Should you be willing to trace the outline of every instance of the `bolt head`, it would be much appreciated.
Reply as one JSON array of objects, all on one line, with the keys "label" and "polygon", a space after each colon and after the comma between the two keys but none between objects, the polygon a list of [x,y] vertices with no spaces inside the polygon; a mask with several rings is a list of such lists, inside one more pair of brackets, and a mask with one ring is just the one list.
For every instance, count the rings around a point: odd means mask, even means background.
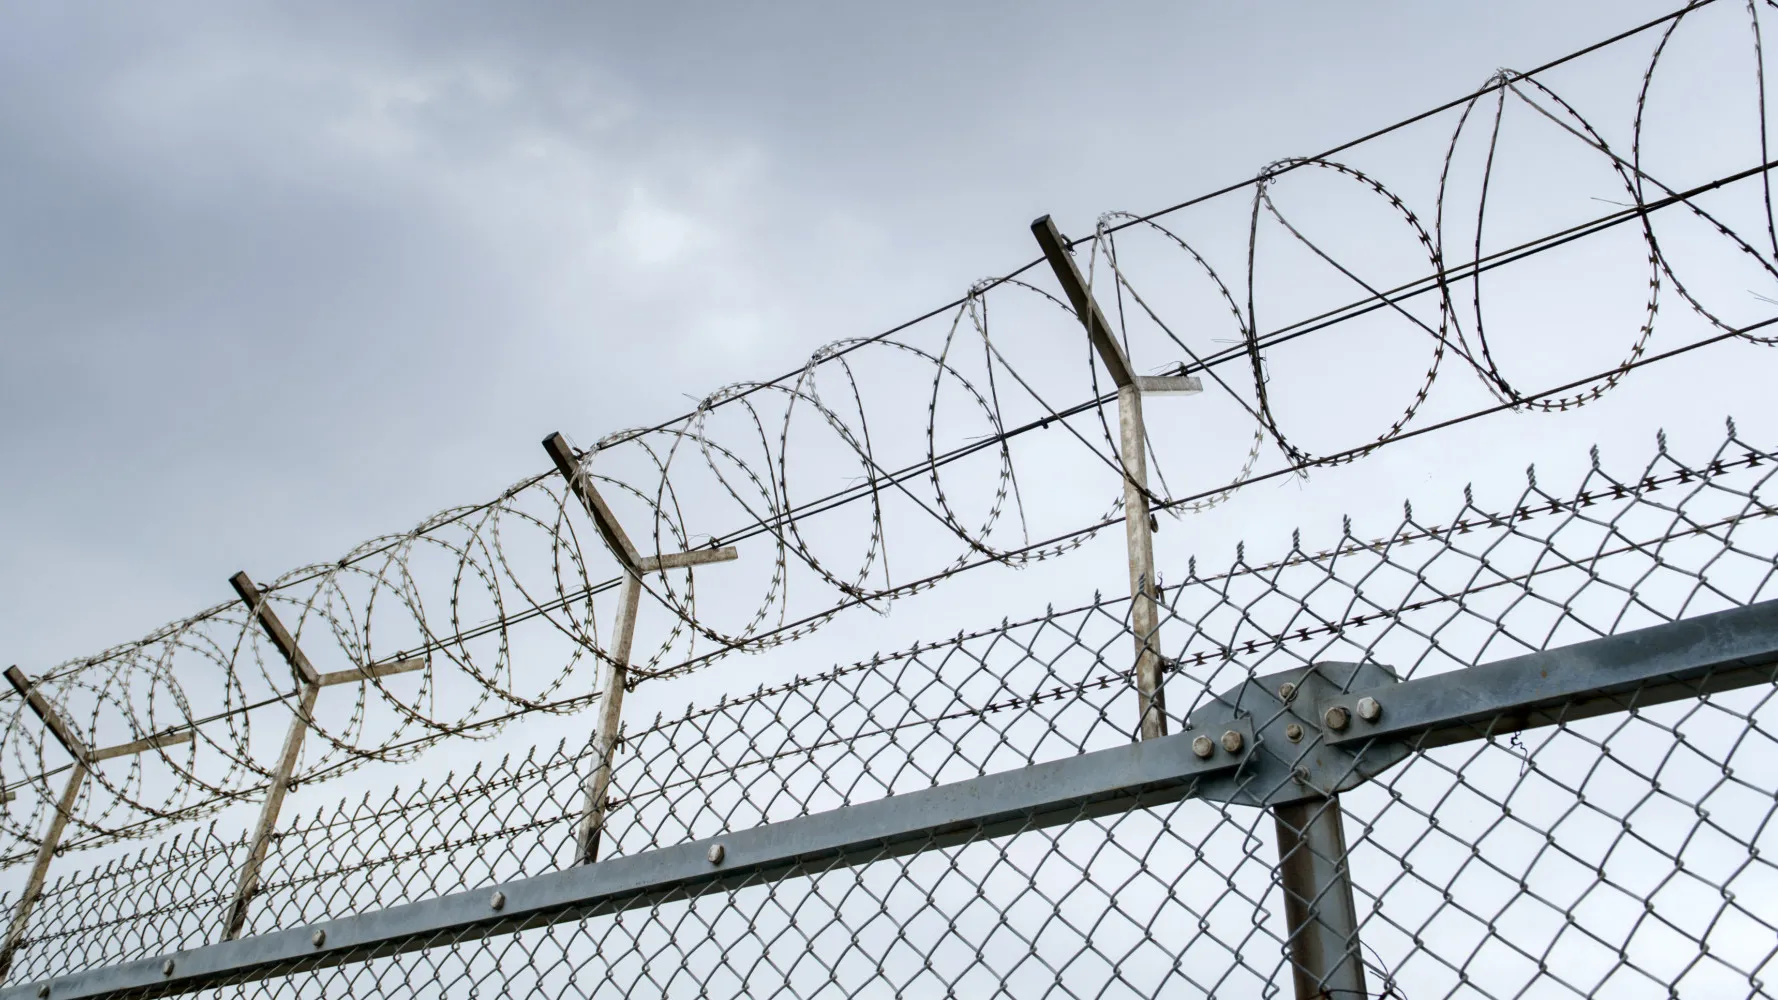
[{"label": "bolt head", "polygon": [[710,864],[720,864],[723,860],[725,856],[725,849],[723,845],[719,843],[711,845],[707,852],[707,858]]},{"label": "bolt head", "polygon": [[1380,717],[1382,709],[1379,702],[1373,697],[1367,697],[1360,698],[1356,706],[1357,715],[1366,722],[1376,722]]},{"label": "bolt head", "polygon": [[1289,682],[1282,683],[1278,690],[1278,695],[1281,701],[1288,702],[1292,700],[1296,692],[1296,684]]},{"label": "bolt head", "polygon": [[47,998],[50,993],[50,987],[46,984],[39,986],[37,993],[38,998]]},{"label": "bolt head", "polygon": [[1229,753],[1239,753],[1243,744],[1243,737],[1238,731],[1228,730],[1221,736],[1221,745]]},{"label": "bolt head", "polygon": [[1295,723],[1291,723],[1286,726],[1285,733],[1288,739],[1292,742],[1299,742],[1302,738],[1303,734],[1303,730],[1300,724]]},{"label": "bolt head", "polygon": [[323,946],[326,940],[326,933],[324,929],[316,928],[311,935],[312,942],[315,947],[319,947]]},{"label": "bolt head", "polygon": [[1337,705],[1327,709],[1324,715],[1324,722],[1327,728],[1337,731],[1342,731],[1348,727],[1350,720],[1350,714],[1347,708]]},{"label": "bolt head", "polygon": [[176,965],[172,959],[166,959],[162,965],[162,969],[163,975],[170,976],[173,974]]},{"label": "bolt head", "polygon": [[1210,737],[1201,735],[1192,740],[1192,748],[1194,755],[1201,759],[1207,759],[1213,755],[1215,745]]},{"label": "bolt head", "polygon": [[494,891],[490,898],[490,905],[491,909],[498,911],[502,910],[506,902],[506,898],[503,892],[499,891]]}]

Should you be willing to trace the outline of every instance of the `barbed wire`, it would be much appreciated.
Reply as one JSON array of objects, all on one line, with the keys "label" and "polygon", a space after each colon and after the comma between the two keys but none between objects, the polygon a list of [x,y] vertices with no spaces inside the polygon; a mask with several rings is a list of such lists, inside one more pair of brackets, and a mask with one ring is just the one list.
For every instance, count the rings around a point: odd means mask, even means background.
[{"label": "barbed wire", "polygon": [[[1098,294],[1116,296],[1121,337],[1150,368],[1206,376],[1214,392],[1248,416],[1252,441],[1231,475],[1174,491],[1160,467],[1150,507],[1172,517],[1209,508],[1252,482],[1353,461],[1391,443],[1500,410],[1566,411],[1603,397],[1633,371],[1704,343],[1772,343],[1769,318],[1745,319],[1696,278],[1697,239],[1663,240],[1660,220],[1680,209],[1766,280],[1778,277],[1778,237],[1768,252],[1702,195],[1756,183],[1769,206],[1772,162],[1762,119],[1755,165],[1683,184],[1654,170],[1650,109],[1672,67],[1671,42],[1699,19],[1705,0],[1612,39],[1658,35],[1635,91],[1628,156],[1537,74],[1502,71],[1454,110],[1428,217],[1371,170],[1325,155],[1279,161],[1225,194],[1248,193],[1246,239],[1211,253],[1180,213],[1198,201],[1149,215],[1107,214],[1078,246]],[[1122,462],[1103,408],[1111,400],[1068,306],[1023,275],[1029,264],[885,335],[833,342],[785,378],[721,387],[676,421],[604,436],[580,457],[650,553],[661,554],[708,544],[747,544],[741,569],[725,568],[724,587],[699,598],[690,569],[650,574],[644,584],[664,623],[633,669],[640,680],[680,675],[737,653],[763,651],[807,636],[852,607],[879,609],[976,567],[1025,565],[1066,555],[1122,519]],[[445,510],[403,533],[369,540],[332,562],[297,568],[261,586],[312,659],[359,667],[424,656],[425,671],[367,681],[311,720],[317,741],[296,780],[313,782],[369,762],[403,760],[441,738],[489,736],[515,717],[577,711],[598,695],[593,669],[608,655],[596,618],[620,571],[600,544],[584,544],[585,523],[557,477],[530,476],[483,504]],[[82,844],[147,833],[258,794],[271,776],[264,713],[284,722],[298,698],[290,671],[240,603],[217,605],[137,641],[45,671],[40,684],[92,746],[193,728],[194,742],[98,767],[73,819]],[[1646,302],[1622,360],[1557,390],[1529,390],[1500,364],[1484,318],[1483,275],[1577,241],[1623,230],[1636,223],[1647,269]],[[1360,444],[1322,451],[1298,442],[1278,412],[1267,353],[1379,312],[1428,338],[1430,359],[1399,414]],[[1483,241],[1495,160],[1510,109],[1550,123],[1607,167],[1627,200],[1620,209],[1500,250]],[[1366,278],[1366,263],[1335,254],[1280,192],[1314,174],[1348,187],[1417,246],[1425,269],[1390,288]],[[1264,249],[1275,235],[1294,242],[1349,286],[1351,299],[1308,320],[1262,329]],[[1,743],[19,798],[0,822],[21,844],[33,843],[53,802],[57,755],[17,699]],[[1045,473],[1015,460],[1015,442],[1058,427],[1080,451],[1064,475],[1102,469],[1105,500],[1039,524],[1023,502]],[[1138,263],[1182,259],[1189,280],[1208,280],[1240,343],[1221,352],[1193,346],[1174,315],[1156,294],[1188,278],[1145,276]],[[1425,411],[1451,356],[1462,361],[1497,404],[1427,425]],[[1649,353],[1664,285],[1720,333],[1661,355]],[[1472,232],[1457,224],[1459,166],[1471,142],[1482,165]],[[1759,25],[1771,0],[1747,5],[1760,111],[1766,106]],[[1243,282],[1230,281],[1212,260],[1245,259]],[[1285,458],[1282,468],[1256,472],[1267,443]],[[1158,236],[1164,259],[1137,241],[1142,232]],[[1773,230],[1770,209],[1754,212],[1754,225]],[[918,379],[926,390],[912,403],[905,387]],[[517,643],[526,645],[525,670],[514,669]],[[856,474],[828,489],[842,465]]]},{"label": "barbed wire", "polygon": [[[822,868],[493,940],[295,973],[278,987],[300,996],[406,988],[454,995],[477,981],[506,994],[558,995],[575,988],[551,978],[598,963],[579,989],[627,994],[698,984],[711,995],[823,995],[887,983],[1021,988],[1037,977],[1065,995],[1165,993],[1167,985],[1258,992],[1290,974],[1264,810],[1201,802],[1131,811],[888,858],[857,869]],[[1417,996],[1514,996],[1536,986],[1596,993],[1581,977],[1627,976],[1685,994],[1754,974],[1760,953],[1735,928],[1778,920],[1763,884],[1772,865],[1753,852],[1774,808],[1771,687],[1766,685],[1698,700],[1424,752],[1376,783],[1343,793],[1367,962],[1375,979]],[[1321,661],[1387,662],[1406,681],[1508,656],[1772,599],[1778,586],[1778,446],[1748,439],[1731,423],[1715,446],[1679,454],[1661,437],[1645,461],[1564,463],[1489,507],[1468,491],[1430,520],[1409,507],[1381,533],[1361,533],[1350,521],[1317,543],[1296,535],[1241,549],[1213,573],[1194,564],[1161,591],[1171,701],[1179,726],[1239,681]],[[1129,742],[1135,722],[1128,597],[1092,601],[850,663],[628,726],[618,762],[609,843],[616,858]],[[249,932],[298,927],[573,866],[573,819],[594,747],[563,743],[314,809],[278,831]],[[43,894],[11,983],[187,950],[216,940],[245,842],[197,825],[134,855],[56,878]],[[1714,891],[1716,919],[1691,919],[1673,897],[1676,881]],[[1650,948],[1637,918],[1659,902],[1672,941]],[[1602,910],[1574,902],[1597,890],[1635,905]],[[795,973],[793,951],[817,956],[819,974]]]}]

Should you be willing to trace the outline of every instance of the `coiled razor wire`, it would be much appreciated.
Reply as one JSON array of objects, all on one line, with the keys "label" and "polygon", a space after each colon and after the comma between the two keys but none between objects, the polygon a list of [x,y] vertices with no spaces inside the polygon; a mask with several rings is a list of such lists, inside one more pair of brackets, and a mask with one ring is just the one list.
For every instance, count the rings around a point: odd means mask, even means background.
[{"label": "coiled razor wire", "polygon": [[[811,869],[618,914],[283,977],[242,989],[289,994],[819,996],[919,992],[1078,996],[1189,993],[1266,995],[1289,975],[1265,811],[1190,801],[888,858],[853,869]],[[1773,688],[1760,687],[1430,751],[1343,797],[1366,959],[1377,994],[1414,997],[1560,995],[1762,996],[1778,928],[1770,831],[1778,796]],[[1468,491],[1435,519],[1408,510],[1381,534],[1346,528],[1317,546],[1295,536],[1165,587],[1162,631],[1175,718],[1244,679],[1325,660],[1377,660],[1407,679],[1778,597],[1778,446],[1751,442],[1732,425],[1717,447],[1682,456],[1661,440],[1645,463],[1615,469],[1597,454],[1557,475],[1530,473],[1515,500],[1484,507]],[[609,837],[618,857],[1129,742],[1135,717],[1127,598],[1093,601],[851,663],[629,726],[619,759]],[[321,808],[279,830],[248,930],[260,934],[553,871],[574,864],[573,821],[592,748],[564,744]],[[197,823],[133,856],[56,877],[44,895],[10,983],[190,949],[216,940],[245,844]]]},{"label": "coiled razor wire", "polygon": [[[1695,241],[1669,239],[1669,218],[1691,219],[1767,281],[1778,277],[1778,228],[1773,221],[1762,36],[1774,0],[1735,5],[1702,0],[1608,41],[1650,37],[1654,49],[1636,85],[1627,154],[1538,74],[1502,71],[1454,110],[1429,215],[1350,157],[1358,148],[1277,162],[1237,189],[1250,199],[1245,244],[1208,248],[1180,207],[1144,216],[1106,215],[1080,248],[1099,297],[1116,300],[1120,337],[1147,369],[1201,376],[1251,420],[1252,446],[1227,478],[1172,489],[1160,467],[1150,505],[1174,517],[1226,500],[1251,480],[1268,444],[1292,472],[1347,462],[1418,432],[1439,379],[1457,358],[1508,409],[1564,411],[1593,402],[1648,362],[1664,285],[1729,340],[1773,344],[1769,316],[1750,321],[1696,279]],[[831,343],[786,377],[723,386],[675,421],[603,437],[581,457],[646,549],[659,554],[707,544],[743,544],[746,577],[698,597],[690,570],[649,574],[644,586],[671,620],[635,659],[635,678],[674,676],[738,652],[759,652],[806,636],[854,606],[877,609],[981,565],[1016,565],[1063,556],[1121,517],[1121,462],[1103,408],[1111,400],[1069,310],[1024,273],[1030,265],[886,335]],[[299,782],[336,775],[365,763],[404,760],[442,738],[489,736],[516,717],[581,711],[598,696],[595,674],[607,646],[595,620],[619,573],[555,475],[528,477],[486,503],[445,510],[403,533],[368,540],[332,562],[297,568],[264,581],[263,590],[312,658],[360,666],[424,656],[424,672],[370,680],[317,716]],[[45,692],[91,745],[114,744],[174,729],[194,729],[196,741],[98,767],[71,820],[81,844],[144,835],[259,794],[269,779],[274,742],[297,697],[291,674],[238,602],[218,605],[123,645],[40,672]],[[1491,342],[1483,286],[1495,270],[1605,232],[1638,232],[1646,255],[1646,298],[1620,359],[1559,393],[1539,390],[1503,364]],[[1428,363],[1397,417],[1351,446],[1325,451],[1298,442],[1276,411],[1267,362],[1289,344],[1376,312],[1427,338]],[[1731,174],[1681,181],[1652,164],[1656,100],[1673,81],[1675,40],[1729,29],[1750,32],[1746,78],[1761,118],[1747,130],[1758,157]],[[1547,124],[1609,168],[1625,200],[1619,208],[1517,245],[1491,249],[1482,233],[1504,195],[1491,188],[1503,137],[1522,114]],[[1424,274],[1387,289],[1366,278],[1368,261],[1337,256],[1285,198],[1286,187],[1314,174],[1347,186],[1375,217],[1401,225],[1425,260]],[[16,697],[1,740],[8,785],[20,793],[0,823],[25,851],[43,828],[61,762]],[[1024,499],[1043,484],[1040,467],[1018,462],[1015,442],[1061,427],[1087,464],[1105,469],[1104,499],[1050,523],[1033,523]],[[1356,298],[1319,316],[1268,329],[1260,325],[1267,248],[1281,236],[1351,287]],[[1218,351],[1184,333],[1206,317],[1169,314],[1156,292],[1201,279],[1228,310],[1237,344]],[[1760,207],[1743,220],[1704,196],[1758,184]],[[1462,203],[1456,178],[1479,142],[1482,182],[1471,206]],[[1183,261],[1165,280],[1141,276],[1137,261]],[[803,478],[830,480],[844,467],[853,479],[835,489],[807,489]],[[1244,281],[1234,281],[1210,261],[1245,259]]]}]

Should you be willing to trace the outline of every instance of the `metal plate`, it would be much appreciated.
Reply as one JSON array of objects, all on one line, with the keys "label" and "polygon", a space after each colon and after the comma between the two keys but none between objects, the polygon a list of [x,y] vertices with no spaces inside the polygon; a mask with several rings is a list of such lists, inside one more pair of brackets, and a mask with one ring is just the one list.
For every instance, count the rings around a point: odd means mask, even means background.
[{"label": "metal plate", "polygon": [[[1319,714],[1322,704],[1350,691],[1376,689],[1400,683],[1392,669],[1377,663],[1320,662],[1304,668],[1253,678],[1194,710],[1188,722],[1188,732],[1217,740],[1237,722],[1251,724],[1257,744],[1238,770],[1204,780],[1198,797],[1242,805],[1269,806],[1325,796],[1359,785],[1405,759],[1410,751],[1402,743],[1357,741],[1334,746]],[[1291,740],[1291,726],[1299,727],[1299,739]],[[1286,684],[1294,688],[1287,700],[1282,694]]]}]

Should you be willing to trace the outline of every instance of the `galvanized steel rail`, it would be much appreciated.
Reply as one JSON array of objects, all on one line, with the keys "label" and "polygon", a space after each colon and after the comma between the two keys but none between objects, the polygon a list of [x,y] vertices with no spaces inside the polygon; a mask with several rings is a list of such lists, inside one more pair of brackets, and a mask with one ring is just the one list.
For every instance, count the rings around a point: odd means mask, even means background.
[{"label": "galvanized steel rail", "polygon": [[[301,969],[319,968],[623,910],[656,906],[662,901],[842,867],[1199,796],[1231,801],[1266,800],[1283,784],[1252,762],[1260,749],[1303,762],[1326,745],[1356,746],[1348,770],[1359,771],[1367,754],[1399,761],[1396,744],[1413,750],[1771,682],[1778,666],[1778,601],[1769,601],[1476,667],[1338,695],[1315,704],[1324,726],[1302,743],[1266,746],[1265,728],[1284,712],[1213,703],[1181,733],[481,889],[0,990],[0,1000],[169,995]],[[1337,800],[1300,787],[1275,807],[1299,996],[1365,988]],[[1342,716],[1363,698],[1374,702],[1358,716]]]}]

